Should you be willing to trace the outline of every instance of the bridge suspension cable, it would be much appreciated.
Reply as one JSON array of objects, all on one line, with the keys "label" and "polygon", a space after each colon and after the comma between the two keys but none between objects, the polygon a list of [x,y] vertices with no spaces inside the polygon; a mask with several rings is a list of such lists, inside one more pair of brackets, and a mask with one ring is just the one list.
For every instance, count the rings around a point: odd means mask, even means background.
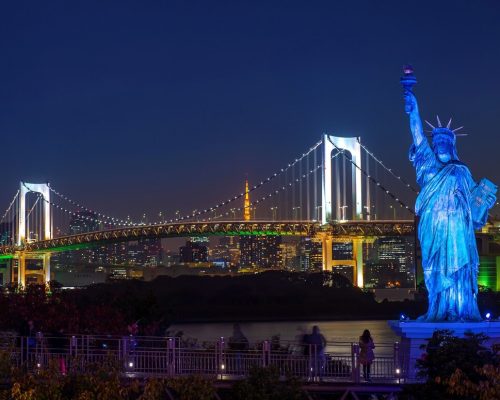
[{"label": "bridge suspension cable", "polygon": [[344,151],[337,146],[328,138],[330,142],[336,149],[342,153],[345,159],[349,161],[352,165],[358,169],[368,178],[381,190],[388,196],[402,207],[415,216],[415,211],[398,198],[397,196],[390,191],[378,181],[375,179],[346,155]]},{"label": "bridge suspension cable", "polygon": [[130,226],[139,225],[139,224],[128,221],[118,218],[112,217],[102,213],[93,210],[86,207],[66,196],[59,192],[55,190],[52,186],[48,185],[50,190],[59,197],[73,205],[85,211],[96,215],[101,218],[103,218],[110,221],[104,223],[120,226]]},{"label": "bridge suspension cable", "polygon": [[17,191],[9,205],[0,220],[0,223],[4,224],[0,233],[0,242],[3,244],[14,244],[17,232],[16,219],[20,190]]},{"label": "bridge suspension cable", "polygon": [[20,193],[20,190],[18,189],[12,200],[4,213],[1,219],[0,218],[0,223],[2,223],[5,219],[8,214],[11,210],[16,200],[17,200]]},{"label": "bridge suspension cable", "polygon": [[[132,222],[118,218],[112,217],[103,213],[97,212],[84,206],[78,202],[59,192],[49,185],[49,189],[60,198],[81,209],[90,213],[96,214],[99,217],[104,219],[105,221],[95,218],[85,218],[97,222],[121,226],[139,226],[145,224]],[[283,168],[253,186],[249,190],[249,192],[253,192],[273,180],[287,171],[301,161],[317,148],[323,142],[319,141],[312,146],[307,151]],[[212,212],[237,200],[242,198],[245,193],[243,192],[229,199],[209,208],[177,218],[172,218],[168,221],[169,223],[187,220]],[[69,212],[73,215],[77,214],[53,203],[51,205],[59,208],[64,211]],[[166,221],[157,221],[152,224],[160,224]]]},{"label": "bridge suspension cable", "polygon": [[402,182],[404,186],[405,186],[417,194],[419,193],[417,189],[416,189],[402,177],[394,173],[392,169],[387,167],[383,162],[383,161],[376,157],[373,152],[370,151],[366,146],[362,144],[360,140],[358,138],[358,142],[368,155],[369,155],[380,165],[388,172],[394,177]]},{"label": "bridge suspension cable", "polygon": [[[323,166],[322,164],[318,164],[317,166],[309,170],[297,178],[293,177],[293,180],[281,186],[277,189],[265,195],[250,203],[251,207],[255,206],[270,198],[275,196],[291,188],[296,183],[300,183],[309,176],[322,168]],[[242,211],[244,207],[239,207],[213,218],[208,218],[209,221],[219,218],[223,216],[229,216],[231,212]],[[343,151],[339,151],[331,156],[331,159],[335,159]]]},{"label": "bridge suspension cable", "polygon": [[[116,222],[112,222],[99,219],[88,216],[82,215],[80,213],[72,211],[58,204],[52,203],[54,202],[47,200],[44,196],[40,196],[43,201],[48,204],[52,207],[54,208],[62,211],[69,215],[73,216],[77,216],[82,219],[89,221],[94,222],[105,225],[122,226],[131,226],[131,224],[123,224]],[[133,226],[138,226],[138,224],[133,224]]]},{"label": "bridge suspension cable", "polygon": [[[288,171],[301,161],[322,144],[322,141],[319,141],[311,147],[304,153],[286,166],[253,186],[249,190],[249,194],[267,184]],[[245,191],[225,201],[221,202],[216,205],[209,208],[205,209],[177,218],[173,218],[168,221],[169,223],[187,220],[198,217],[205,214],[215,211],[222,207],[226,206],[231,203],[239,199],[243,198]]]}]

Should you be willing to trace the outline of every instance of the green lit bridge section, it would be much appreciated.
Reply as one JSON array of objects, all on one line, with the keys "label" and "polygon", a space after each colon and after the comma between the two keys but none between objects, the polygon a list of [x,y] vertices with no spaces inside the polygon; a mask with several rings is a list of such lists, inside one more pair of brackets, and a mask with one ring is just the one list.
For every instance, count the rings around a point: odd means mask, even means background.
[{"label": "green lit bridge section", "polygon": [[231,221],[229,222],[202,222],[174,223],[154,225],[147,225],[136,227],[129,227],[65,236],[48,240],[39,241],[28,243],[21,247],[6,246],[0,247],[0,256],[7,257],[17,251],[38,252],[49,252],[79,250],[96,245],[152,238],[193,237],[200,236],[245,236],[254,235],[269,236],[273,235],[280,236],[313,236],[319,228],[318,222],[301,221]]}]

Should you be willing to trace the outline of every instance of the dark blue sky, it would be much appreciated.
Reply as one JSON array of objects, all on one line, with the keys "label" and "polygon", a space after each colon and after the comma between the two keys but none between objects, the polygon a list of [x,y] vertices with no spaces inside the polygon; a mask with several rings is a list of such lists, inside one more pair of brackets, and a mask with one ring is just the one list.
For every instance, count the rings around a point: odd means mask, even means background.
[{"label": "dark blue sky", "polygon": [[406,157],[411,138],[403,108],[399,78],[403,63],[412,62],[419,80],[417,92],[423,117],[430,119],[437,113],[445,120],[450,116],[471,135],[459,140],[459,153],[477,179],[485,175],[499,184],[500,62],[500,3],[496,1],[350,1],[346,2],[216,1],[88,1],[3,2],[0,11],[0,129],[2,152],[2,188],[0,202],[5,207],[17,188],[18,180],[50,181],[54,187],[97,209],[120,215],[183,209],[203,208],[240,190],[245,174],[257,181],[281,167],[318,140],[323,131],[343,135],[358,135],[374,151],[413,182],[415,175]]}]

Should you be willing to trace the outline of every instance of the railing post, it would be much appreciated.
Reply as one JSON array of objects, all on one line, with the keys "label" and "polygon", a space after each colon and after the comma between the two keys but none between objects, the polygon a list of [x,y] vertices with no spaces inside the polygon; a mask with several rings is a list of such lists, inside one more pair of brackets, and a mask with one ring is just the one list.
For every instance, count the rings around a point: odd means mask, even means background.
[{"label": "railing post", "polygon": [[401,376],[402,372],[400,354],[400,346],[399,342],[395,342],[394,345],[394,371],[395,375],[398,380],[398,383],[400,383]]},{"label": "railing post", "polygon": [[351,343],[351,363],[352,379],[354,383],[359,383],[360,381],[360,373],[359,352],[359,345],[356,343]]},{"label": "railing post", "polygon": [[269,366],[271,357],[270,358],[271,348],[269,340],[265,340],[263,343],[262,350],[262,366],[265,367]]},{"label": "railing post", "polygon": [[19,337],[20,343],[19,352],[20,350],[19,359],[19,364],[16,366],[20,367],[23,366],[24,362],[25,355],[24,352],[25,352],[24,347],[24,337],[22,336]]},{"label": "railing post", "polygon": [[223,379],[223,376],[226,372],[227,368],[225,360],[225,351],[224,353],[225,345],[225,341],[224,337],[220,337],[216,345],[216,366],[218,378]]},{"label": "railing post", "polygon": [[77,340],[76,336],[71,336],[70,341],[69,355],[72,356],[77,356],[78,351],[77,348]]},{"label": "railing post", "polygon": [[174,376],[176,373],[176,351],[175,340],[172,338],[168,338],[167,343],[167,374],[170,375]]}]

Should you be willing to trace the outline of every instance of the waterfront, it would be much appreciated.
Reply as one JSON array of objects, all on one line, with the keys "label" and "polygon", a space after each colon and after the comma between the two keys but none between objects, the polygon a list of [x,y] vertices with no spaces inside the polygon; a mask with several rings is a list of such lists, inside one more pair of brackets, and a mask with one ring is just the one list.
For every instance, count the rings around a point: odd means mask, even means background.
[{"label": "waterfront", "polygon": [[[301,333],[301,327],[309,334],[313,326],[317,324],[328,342],[345,343],[344,350],[350,342],[357,342],[364,329],[369,329],[376,344],[380,344],[377,348],[378,355],[387,355],[393,352],[392,344],[400,339],[389,328],[387,321],[381,320],[365,320],[361,321],[314,321],[250,322],[240,323],[242,330],[251,343],[258,342],[279,334],[281,341],[285,342],[297,340]],[[229,337],[232,333],[232,323],[185,323],[171,325],[168,330],[171,335],[183,331],[183,337],[197,339],[197,342],[214,341],[222,337]],[[334,348],[327,348],[328,351],[341,349]]]}]

